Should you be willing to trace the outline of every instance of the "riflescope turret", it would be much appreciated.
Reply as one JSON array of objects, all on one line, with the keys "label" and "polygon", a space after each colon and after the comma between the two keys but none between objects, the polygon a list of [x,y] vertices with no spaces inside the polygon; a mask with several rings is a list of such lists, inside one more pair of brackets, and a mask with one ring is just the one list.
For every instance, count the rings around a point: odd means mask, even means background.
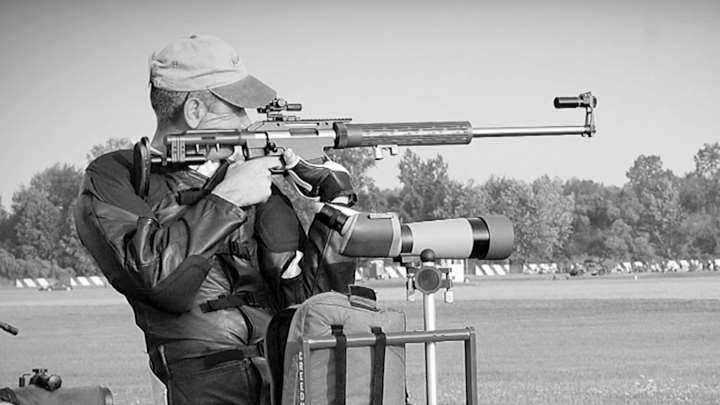
[{"label": "riflescope turret", "polygon": [[319,213],[319,219],[341,234],[343,238],[340,250],[341,254],[352,257],[386,257],[419,256],[426,249],[432,250],[438,259],[460,259],[471,258],[493,260],[503,260],[511,255],[514,239],[514,234],[511,222],[503,215],[490,215],[472,218],[461,218],[416,222],[401,224],[396,213],[366,213],[342,209],[326,204]]}]

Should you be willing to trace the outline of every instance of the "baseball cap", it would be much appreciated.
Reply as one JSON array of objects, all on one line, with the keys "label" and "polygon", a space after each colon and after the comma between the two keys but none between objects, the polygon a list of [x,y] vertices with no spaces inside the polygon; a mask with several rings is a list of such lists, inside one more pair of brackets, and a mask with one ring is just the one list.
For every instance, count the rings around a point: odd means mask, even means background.
[{"label": "baseball cap", "polygon": [[173,91],[187,91],[208,90],[221,99],[238,107],[253,108],[265,105],[277,96],[275,91],[255,77],[249,74],[233,47],[226,42],[216,37],[208,35],[193,35],[177,39],[161,50],[152,54],[150,58],[150,82],[155,87]]}]

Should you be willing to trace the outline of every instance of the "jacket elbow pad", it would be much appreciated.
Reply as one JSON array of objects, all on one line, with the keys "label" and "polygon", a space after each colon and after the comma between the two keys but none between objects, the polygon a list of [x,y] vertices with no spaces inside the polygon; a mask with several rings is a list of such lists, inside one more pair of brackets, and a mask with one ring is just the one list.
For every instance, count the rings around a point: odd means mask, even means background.
[{"label": "jacket elbow pad", "polygon": [[181,313],[189,311],[193,305],[195,296],[197,291],[207,275],[211,267],[211,261],[202,256],[198,255],[188,257],[169,275],[154,286],[144,292],[147,300],[153,305],[163,310],[174,313]]}]

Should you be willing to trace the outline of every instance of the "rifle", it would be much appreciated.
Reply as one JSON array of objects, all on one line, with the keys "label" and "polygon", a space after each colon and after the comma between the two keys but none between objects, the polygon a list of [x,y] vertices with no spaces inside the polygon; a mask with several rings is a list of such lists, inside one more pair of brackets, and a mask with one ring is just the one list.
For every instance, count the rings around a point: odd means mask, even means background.
[{"label": "rifle", "polygon": [[165,136],[166,153],[160,156],[150,156],[148,137],[143,138],[135,146],[134,154],[136,191],[143,196],[151,164],[200,164],[208,160],[220,160],[228,158],[239,148],[245,160],[265,156],[281,156],[286,149],[292,149],[297,156],[311,162],[323,159],[326,150],[360,147],[373,147],[376,160],[383,159],[385,150],[391,155],[397,155],[399,146],[459,145],[468,144],[475,138],[578,135],[591,138],[596,132],[594,110],[597,105],[597,99],[590,91],[574,97],[555,97],[554,108],[585,108],[585,120],[583,125],[569,126],[487,127],[474,128],[466,121],[355,124],[348,118],[324,119],[304,119],[286,113],[302,111],[302,105],[277,98],[266,105],[257,109],[258,113],[266,115],[266,119],[253,123],[245,129],[221,130],[206,129],[186,131]]},{"label": "rifle", "polygon": [[275,99],[265,106],[257,109],[259,113],[267,115],[267,119],[254,123],[242,130],[190,130],[177,134],[166,136],[167,155],[151,158],[153,163],[202,163],[210,158],[221,159],[229,156],[236,147],[241,147],[244,159],[272,155],[281,155],[285,149],[290,148],[299,156],[307,160],[322,158],[325,150],[358,147],[374,147],[376,159],[383,159],[385,149],[392,155],[397,154],[397,146],[420,146],[469,144],[473,138],[567,135],[578,135],[590,137],[596,133],[596,127],[593,113],[598,100],[588,92],[575,97],[555,97],[554,108],[586,108],[585,121],[582,126],[484,127],[475,129],[467,121],[353,124],[349,118],[327,119],[304,119],[282,113],[301,111],[301,104],[289,103],[282,99]]}]

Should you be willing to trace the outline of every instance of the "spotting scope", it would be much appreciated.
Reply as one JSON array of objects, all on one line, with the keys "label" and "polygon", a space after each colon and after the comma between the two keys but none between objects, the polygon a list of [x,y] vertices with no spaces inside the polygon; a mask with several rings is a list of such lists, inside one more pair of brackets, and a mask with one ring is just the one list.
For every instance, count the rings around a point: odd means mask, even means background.
[{"label": "spotting scope", "polygon": [[500,260],[508,258],[512,252],[514,234],[511,222],[503,215],[489,215],[471,218],[459,218],[417,222],[401,223],[396,213],[374,213],[360,212],[341,207],[325,204],[318,214],[318,219],[340,234],[343,237],[339,253],[351,257],[386,257],[419,256],[425,249],[431,249],[437,259],[465,259],[470,258],[492,260]]}]

